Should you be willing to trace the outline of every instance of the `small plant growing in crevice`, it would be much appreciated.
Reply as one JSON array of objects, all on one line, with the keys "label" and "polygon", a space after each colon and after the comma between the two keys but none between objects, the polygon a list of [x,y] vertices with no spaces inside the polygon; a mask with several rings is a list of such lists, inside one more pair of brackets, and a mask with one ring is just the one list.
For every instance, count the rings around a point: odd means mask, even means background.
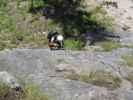
[{"label": "small plant growing in crevice", "polygon": [[69,40],[65,40],[64,45],[64,46],[66,49],[75,50],[79,50],[83,49],[84,45],[85,45],[84,42],[80,41],[82,40],[77,40],[67,39]]},{"label": "small plant growing in crevice", "polygon": [[124,55],[123,54],[122,59],[126,62],[124,63],[130,67],[133,67],[133,55],[132,54],[128,55],[130,54],[126,55]]},{"label": "small plant growing in crevice", "polygon": [[115,49],[121,48],[122,46],[120,43],[111,41],[103,41],[105,42],[101,42],[101,44],[100,44],[103,49],[103,51],[109,52]]},{"label": "small plant growing in crevice", "polygon": [[2,84],[0,84],[0,100],[51,100],[51,97],[50,97],[42,91],[40,90],[38,86],[34,85],[28,85],[24,87],[23,91],[17,91],[14,89],[13,89],[6,85]]},{"label": "small plant growing in crevice", "polygon": [[133,86],[133,72],[129,74],[126,78],[128,81],[132,83]]},{"label": "small plant growing in crevice", "polygon": [[51,97],[50,97],[39,88],[38,86],[34,85],[27,85],[25,88],[25,99],[23,100],[51,100]]},{"label": "small plant growing in crevice", "polygon": [[77,74],[73,73],[68,75],[66,75],[66,78],[73,80],[83,81],[81,82],[83,82],[92,84],[98,86],[105,87],[112,90],[112,89],[116,89],[116,88],[120,87],[121,80],[122,79],[117,76],[115,76],[109,73],[103,72],[92,72],[89,74],[83,74],[85,73]]},{"label": "small plant growing in crevice", "polygon": [[23,97],[24,99],[24,93],[21,92],[23,91],[16,91],[16,90],[11,88],[8,86],[4,84],[0,84],[0,100],[22,100]]}]

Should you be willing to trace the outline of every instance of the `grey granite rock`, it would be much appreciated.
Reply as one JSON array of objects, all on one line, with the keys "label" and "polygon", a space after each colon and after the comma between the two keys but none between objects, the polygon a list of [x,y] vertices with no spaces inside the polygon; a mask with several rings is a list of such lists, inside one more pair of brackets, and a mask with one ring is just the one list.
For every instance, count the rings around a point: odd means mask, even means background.
[{"label": "grey granite rock", "polygon": [[15,89],[16,88],[21,88],[21,85],[18,83],[16,78],[7,72],[6,71],[2,71],[1,73],[0,71],[0,84],[4,84],[10,87]]},{"label": "grey granite rock", "polygon": [[[85,72],[90,73],[88,72],[99,71],[103,71],[112,73],[113,75],[120,76],[125,81],[124,76],[129,73],[132,69],[129,68],[124,66],[120,66],[118,62],[121,61],[120,55],[124,54],[129,53],[133,51],[132,49],[119,49],[112,52],[112,53],[88,51],[59,51],[51,51],[48,49],[15,49],[11,51],[8,50],[0,52],[0,71],[6,71],[19,78],[25,79],[27,83],[33,83],[37,84],[51,96],[56,100],[131,100],[131,99],[133,95],[132,85],[128,82],[120,83],[122,84],[120,88],[119,88],[114,91],[98,86],[93,85],[95,84],[90,84],[74,80],[70,80],[63,77],[64,73],[70,73],[77,72],[75,73]],[[125,88],[127,84],[127,88],[125,90]]]}]

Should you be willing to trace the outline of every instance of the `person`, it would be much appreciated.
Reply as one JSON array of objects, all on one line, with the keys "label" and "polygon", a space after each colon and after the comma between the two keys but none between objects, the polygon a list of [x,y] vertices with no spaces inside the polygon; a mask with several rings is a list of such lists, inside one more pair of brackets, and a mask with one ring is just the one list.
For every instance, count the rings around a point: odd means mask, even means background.
[{"label": "person", "polygon": [[63,46],[64,42],[63,44],[64,39],[63,35],[60,34],[56,31],[50,31],[48,34],[47,39],[48,37],[48,44],[51,50],[51,48],[57,48],[59,49],[64,47]]},{"label": "person", "polygon": [[58,43],[59,47],[59,48],[63,48],[64,43],[64,39],[63,35],[59,34],[58,34],[56,38],[56,43]]},{"label": "person", "polygon": [[55,41],[55,37],[57,37],[58,32],[54,31],[56,32],[53,31],[51,31],[49,32],[47,37],[49,42],[54,42]]}]

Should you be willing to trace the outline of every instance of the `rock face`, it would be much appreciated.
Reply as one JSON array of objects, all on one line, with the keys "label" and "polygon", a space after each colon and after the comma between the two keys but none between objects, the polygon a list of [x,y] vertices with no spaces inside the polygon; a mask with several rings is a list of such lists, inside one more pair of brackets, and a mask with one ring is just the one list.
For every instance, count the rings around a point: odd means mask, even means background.
[{"label": "rock face", "polygon": [[[133,45],[133,33],[132,35],[133,31],[133,12],[132,14],[133,8],[133,1],[131,0],[83,0],[84,2],[84,4],[82,5],[88,6],[86,10],[88,11],[93,9],[94,8],[98,5],[102,6],[108,13],[111,16],[115,19],[115,25],[116,23],[114,33],[116,36],[120,36],[121,39],[120,42],[122,45],[131,46]],[[85,39],[88,41],[86,45],[87,46],[91,44],[92,44],[93,38],[94,33],[88,33],[87,32],[86,37],[89,37]],[[115,37],[111,37],[115,39],[112,39],[116,41],[119,40]],[[113,33],[105,33],[106,35],[110,34],[109,35]],[[104,34],[102,37],[105,36]],[[111,38],[110,35],[109,37]]]},{"label": "rock face", "polygon": [[130,0],[126,0],[120,1],[122,0],[116,0],[116,1],[118,5],[118,9],[113,8],[109,8],[108,10],[110,14],[111,13],[114,17],[115,15],[116,21],[119,27],[121,27],[122,31],[129,31],[129,32],[133,31],[133,23],[132,25],[133,21],[133,16],[132,11],[133,9],[131,7],[133,6],[133,2]]},{"label": "rock face", "polygon": [[5,71],[1,72],[0,73],[0,83],[3,84],[4,84],[10,87],[15,89],[16,88],[21,88],[20,84],[18,83],[16,78],[7,72]]},{"label": "rock face", "polygon": [[[126,75],[127,77],[129,73],[131,73],[133,69],[131,68],[120,65],[119,63],[121,60],[121,55],[124,54],[128,53],[133,52],[133,50],[126,49],[122,48],[124,49],[118,49],[111,53],[86,51],[51,51],[47,49],[17,49],[10,51],[4,51],[0,52],[0,71],[7,71],[18,78],[23,79],[25,79],[27,83],[33,83],[37,84],[43,89],[51,96],[54,97],[54,100],[132,100],[133,93],[132,86],[131,82],[126,80]],[[79,74],[83,72],[87,73],[96,72],[94,71],[99,71],[108,72],[114,75],[119,77],[123,80],[120,84],[120,87],[117,88],[113,90],[111,90],[106,87],[102,87],[98,85],[96,85],[92,83],[88,83],[80,81],[68,79],[67,79],[63,76],[70,73],[77,73]],[[10,76],[7,72],[2,72],[0,75],[1,75],[5,76],[3,78]]]}]

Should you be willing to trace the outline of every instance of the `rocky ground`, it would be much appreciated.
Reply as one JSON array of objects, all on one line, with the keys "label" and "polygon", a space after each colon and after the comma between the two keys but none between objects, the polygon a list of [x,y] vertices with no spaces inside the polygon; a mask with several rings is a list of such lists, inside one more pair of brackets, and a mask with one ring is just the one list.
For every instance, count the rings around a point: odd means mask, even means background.
[{"label": "rocky ground", "polygon": [[[122,48],[111,52],[106,53],[104,52],[80,51],[51,51],[48,49],[17,49],[10,51],[4,51],[0,53],[0,70],[2,71],[6,71],[14,76],[18,79],[22,79],[27,80],[25,81],[29,83],[33,82],[37,84],[43,89],[51,96],[54,97],[54,100],[132,100],[133,96],[133,90],[132,81],[127,79],[128,76],[132,74],[133,70],[133,68],[123,64],[124,62],[122,58],[121,57],[123,54],[132,53],[133,49]],[[93,72],[97,73],[102,72],[104,75],[104,72],[109,73],[114,76],[120,78],[121,80],[118,87],[115,87],[115,89],[111,89],[108,85],[102,86],[99,82],[98,84],[88,83],[74,79],[64,77],[67,75],[75,75],[73,74],[79,75],[83,73],[83,72],[87,74],[88,75]],[[107,83],[110,84],[114,84],[112,83]],[[100,80],[96,80],[99,81],[100,83]],[[99,77],[101,76],[96,76]],[[109,82],[111,81],[110,79]]]},{"label": "rocky ground", "polygon": [[[33,83],[37,84],[51,96],[55,100],[133,100],[133,65],[132,61],[133,57],[133,13],[132,14],[133,6],[133,1],[129,0],[117,0],[118,4],[118,8],[110,7],[105,7],[110,14],[115,17],[118,25],[116,32],[121,36],[120,44],[125,45],[120,47],[109,52],[101,51],[95,49],[100,49],[96,46],[89,46],[88,50],[82,51],[73,51],[65,50],[51,51],[47,48],[39,49],[21,49],[5,50],[0,52],[0,69],[1,73],[6,71],[9,75],[13,75],[16,79],[20,80],[24,80],[28,83]],[[3,80],[3,74],[0,74],[0,80]]]}]

